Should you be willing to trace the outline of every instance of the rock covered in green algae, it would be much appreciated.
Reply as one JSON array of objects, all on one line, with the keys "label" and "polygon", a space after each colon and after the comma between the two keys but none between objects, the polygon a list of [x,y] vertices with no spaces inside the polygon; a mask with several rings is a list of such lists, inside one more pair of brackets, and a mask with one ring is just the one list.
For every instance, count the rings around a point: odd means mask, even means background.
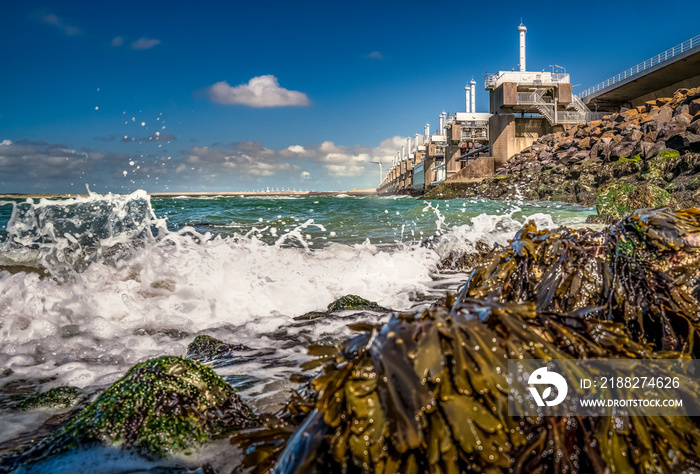
[{"label": "rock covered in green algae", "polygon": [[353,311],[365,311],[388,312],[391,310],[378,305],[376,302],[372,302],[356,295],[346,295],[336,300],[329,304],[326,311],[313,311],[294,318],[296,321],[308,321],[329,316],[332,312],[344,311],[348,310]]},{"label": "rock covered in green algae", "polygon": [[634,184],[622,181],[613,180],[600,188],[597,193],[596,200],[597,215],[588,217],[587,222],[592,223],[612,223],[623,218],[633,210],[643,208],[676,207],[677,203],[670,193],[656,185],[648,182],[638,184]]},{"label": "rock covered in green algae", "polygon": [[231,387],[208,367],[187,358],[167,356],[149,360],[133,367],[94,401],[52,435],[37,443],[27,451],[17,456],[10,462],[15,466],[38,461],[78,448],[98,444],[114,445],[123,448],[132,448],[145,455],[162,457],[196,447],[209,440],[229,434],[234,431],[254,424],[253,414]]},{"label": "rock covered in green algae", "polygon": [[185,357],[191,359],[201,361],[208,361],[221,358],[233,357],[233,352],[249,350],[247,346],[237,344],[235,345],[226,343],[207,335],[199,335],[188,345]]},{"label": "rock covered in green algae", "polygon": [[387,309],[380,306],[376,303],[362,298],[356,295],[347,295],[338,299],[332,303],[327,308],[328,312],[333,312],[345,310],[357,310],[380,311],[388,311]]},{"label": "rock covered in green algae", "polygon": [[64,386],[54,388],[42,393],[28,397],[18,403],[17,408],[21,410],[31,410],[41,408],[59,409],[68,408],[76,405],[83,397],[82,393],[75,387]]}]

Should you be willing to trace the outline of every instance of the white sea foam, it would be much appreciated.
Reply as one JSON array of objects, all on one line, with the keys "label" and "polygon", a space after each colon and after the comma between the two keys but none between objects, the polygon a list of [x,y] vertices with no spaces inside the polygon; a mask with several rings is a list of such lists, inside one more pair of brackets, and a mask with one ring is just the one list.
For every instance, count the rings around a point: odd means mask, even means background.
[{"label": "white sea foam", "polygon": [[[305,241],[306,227],[317,225],[309,219],[280,237],[274,245],[261,241],[253,231],[250,235],[224,238],[196,232],[192,227],[168,232],[161,221],[153,215],[146,193],[138,192],[128,196],[92,196],[60,202],[46,201],[17,205],[7,226],[8,238],[0,244],[0,253],[7,259],[43,265],[60,278],[42,278],[37,274],[0,272],[0,367],[13,370],[0,384],[19,379],[35,380],[42,391],[55,386],[107,386],[137,362],[159,355],[182,355],[196,333],[204,333],[256,349],[274,349],[276,362],[251,356],[246,363],[224,369],[229,375],[263,377],[265,381],[243,393],[255,397],[288,391],[290,369],[306,358],[303,342],[350,335],[344,315],[304,325],[292,319],[310,311],[322,310],[341,295],[355,294],[397,311],[416,307],[415,296],[434,292],[434,276],[440,260],[450,254],[473,251],[476,241],[505,244],[524,223],[510,215],[479,215],[468,225],[449,227],[435,204],[426,206],[426,212],[434,212],[442,236],[432,245],[406,244],[379,246],[366,242],[354,245],[331,243],[318,250],[288,245],[288,240]],[[540,227],[554,226],[550,216],[542,214],[532,216]],[[379,322],[388,316],[364,315],[362,321]]]}]

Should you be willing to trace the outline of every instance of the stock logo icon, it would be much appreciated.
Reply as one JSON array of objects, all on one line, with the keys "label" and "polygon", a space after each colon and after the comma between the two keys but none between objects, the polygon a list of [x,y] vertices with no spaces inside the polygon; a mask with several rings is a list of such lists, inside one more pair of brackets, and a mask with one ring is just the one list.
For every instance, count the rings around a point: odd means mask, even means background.
[{"label": "stock logo icon", "polygon": [[[531,393],[538,406],[542,407],[546,405],[551,406],[559,405],[565,398],[568,392],[568,386],[565,379],[558,373],[549,371],[545,366],[532,372],[528,380],[530,393]],[[553,400],[545,400],[552,394],[552,386],[556,387],[557,391],[557,397]],[[543,390],[541,397],[537,388],[531,385],[549,385]]]}]

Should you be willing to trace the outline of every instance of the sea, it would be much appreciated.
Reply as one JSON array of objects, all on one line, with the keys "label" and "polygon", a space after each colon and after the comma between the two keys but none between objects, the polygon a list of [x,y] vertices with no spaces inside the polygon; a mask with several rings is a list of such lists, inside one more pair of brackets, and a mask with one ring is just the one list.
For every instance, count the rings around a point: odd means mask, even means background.
[{"label": "sea", "polygon": [[[347,324],[361,322],[382,323],[391,313],[344,311],[316,319],[294,319],[313,311],[324,311],[331,302],[347,294],[358,295],[393,311],[420,312],[448,292],[456,292],[468,275],[450,265],[456,256],[474,252],[478,242],[490,246],[506,244],[527,220],[534,220],[539,228],[582,226],[595,209],[565,203],[472,199],[425,201],[405,196],[262,196],[152,197],[142,190],[126,195],[90,195],[80,198],[0,199],[0,457],[18,444],[36,436],[43,424],[71,409],[18,411],[14,406],[21,397],[61,386],[78,387],[90,400],[126,373],[133,364],[161,355],[184,355],[188,344],[200,333],[250,348],[214,367],[258,413],[279,410],[298,384],[289,380],[309,358],[306,348],[310,343],[336,344],[353,335]],[[70,455],[37,471],[76,472],[89,468],[94,472],[138,472],[162,469],[168,465],[96,447],[88,453]],[[206,458],[227,462],[210,448],[177,463],[194,468]]]}]

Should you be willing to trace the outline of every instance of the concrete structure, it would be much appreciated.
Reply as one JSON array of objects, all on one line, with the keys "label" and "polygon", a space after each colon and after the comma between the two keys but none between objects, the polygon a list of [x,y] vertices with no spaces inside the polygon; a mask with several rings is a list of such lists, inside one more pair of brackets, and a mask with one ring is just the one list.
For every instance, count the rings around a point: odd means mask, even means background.
[{"label": "concrete structure", "polygon": [[488,144],[489,136],[489,123],[490,113],[485,113],[466,112],[462,113],[457,113],[447,121],[446,128],[445,170],[445,179],[450,179],[477,157],[473,155],[466,157],[469,153]]},{"label": "concrete structure", "polygon": [[582,92],[581,97],[584,103],[594,110],[617,111],[623,106],[632,107],[642,105],[647,101],[663,97],[669,97],[680,88],[690,88],[700,86],[700,34],[637,65]]},{"label": "concrete structure", "polygon": [[540,136],[562,129],[569,124],[585,122],[596,118],[579,98],[572,94],[572,88],[569,75],[561,68],[551,72],[526,70],[525,39],[526,27],[521,24],[518,28],[520,43],[520,71],[500,71],[496,74],[485,73],[485,88],[490,91],[490,107],[491,117],[489,123],[491,153],[494,159],[495,170],[501,166],[515,154],[530,145]]},{"label": "concrete structure", "polygon": [[[489,91],[489,113],[477,113],[475,101],[475,80],[471,80],[465,88],[465,110],[450,117],[444,111],[439,116],[439,126],[436,133],[430,134],[430,124],[425,125],[424,134],[415,134],[415,140],[408,139],[406,145],[395,158],[392,167],[382,181],[378,189],[380,193],[414,193],[423,192],[445,180],[456,181],[478,180],[491,175],[515,154],[529,146],[542,135],[563,130],[577,123],[595,120],[623,106],[632,107],[657,98],[670,96],[680,87],[697,87],[700,83],[700,35],[693,38],[583,92],[580,98],[573,94],[570,78],[565,69],[555,65],[551,72],[526,70],[526,28],[522,23],[518,26],[519,44],[518,71],[503,71],[485,75],[485,89]],[[592,113],[588,105],[598,110]]]}]

